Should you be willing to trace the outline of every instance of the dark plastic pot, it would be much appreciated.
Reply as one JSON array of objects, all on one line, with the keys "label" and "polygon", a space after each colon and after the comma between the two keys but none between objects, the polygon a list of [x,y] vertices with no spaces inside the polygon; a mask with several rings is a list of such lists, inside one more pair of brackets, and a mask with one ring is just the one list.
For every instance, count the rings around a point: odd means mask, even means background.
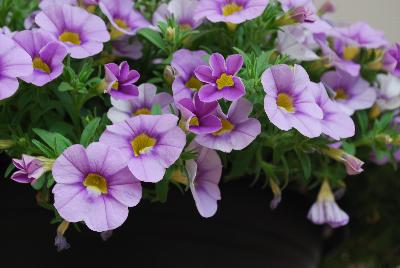
[{"label": "dark plastic pot", "polygon": [[53,245],[56,227],[49,224],[52,214],[35,205],[34,192],[28,185],[22,185],[3,179],[0,184],[1,208],[2,214],[0,224],[2,248],[1,264],[13,264],[9,267],[83,267],[84,263],[93,267],[223,267],[313,268],[319,266],[323,242],[320,228],[307,221],[306,216],[310,203],[303,196],[293,193],[286,193],[280,206],[274,211],[270,211],[269,206],[270,196],[268,191],[249,187],[247,179],[222,185],[222,199],[217,213],[213,218],[204,219],[199,216],[190,193],[183,195],[176,190],[172,190],[165,204],[142,202],[136,207],[130,210],[129,218],[121,228],[117,229],[107,242],[103,242],[98,234],[85,230],[80,233],[71,227],[65,234],[72,248],[58,254]]}]

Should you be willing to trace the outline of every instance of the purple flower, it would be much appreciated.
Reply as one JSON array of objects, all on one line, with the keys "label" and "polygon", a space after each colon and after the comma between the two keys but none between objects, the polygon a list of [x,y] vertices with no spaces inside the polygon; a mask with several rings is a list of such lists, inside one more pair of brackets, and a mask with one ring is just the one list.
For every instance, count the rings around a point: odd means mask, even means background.
[{"label": "purple flower", "polygon": [[155,12],[153,16],[153,24],[156,25],[159,21],[166,22],[167,18],[173,16],[182,29],[194,29],[201,25],[203,19],[195,19],[194,17],[196,13],[196,8],[200,0],[173,0],[166,4],[161,4]]},{"label": "purple flower", "polygon": [[329,224],[333,228],[340,227],[346,225],[349,221],[349,216],[342,210],[340,208],[335,201],[335,199],[329,184],[327,181],[324,181],[320,189],[318,196],[317,201],[313,204],[308,213],[308,219],[314,223],[319,225],[324,224]]},{"label": "purple flower", "polygon": [[32,13],[25,18],[24,23],[24,28],[27,30],[29,30],[35,27],[36,26],[35,23],[35,18],[37,14],[39,14],[40,11],[33,11]]},{"label": "purple flower", "polygon": [[5,99],[13,95],[17,90],[19,86],[18,82],[17,77],[21,77],[30,75],[33,71],[32,60],[28,53],[27,53],[14,41],[9,37],[3,34],[0,34],[0,96],[0,100]]},{"label": "purple flower", "polygon": [[367,23],[361,22],[357,22],[347,27],[341,28],[336,29],[342,36],[344,42],[350,45],[355,45],[359,47],[372,48],[379,48],[384,47],[388,45],[388,41],[384,37],[384,32],[382,31],[376,30],[370,27]]},{"label": "purple flower", "polygon": [[245,95],[245,87],[241,79],[237,75],[243,64],[243,57],[239,54],[235,54],[227,57],[226,62],[222,55],[218,53],[213,53],[209,60],[209,66],[203,65],[196,68],[195,73],[196,76],[201,82],[206,83],[200,89],[198,93],[201,101],[210,102],[218,100],[223,98],[229,101],[235,101]]},{"label": "purple flower", "polygon": [[297,129],[303,135],[311,138],[318,137],[321,133],[321,126],[320,121],[323,117],[323,113],[321,109],[317,104],[310,89],[310,82],[309,77],[305,70],[299,65],[295,65],[293,68],[287,65],[275,65],[263,73],[262,78],[263,87],[266,94],[264,101],[264,109],[270,121],[277,127],[282,130],[287,131],[293,128]]},{"label": "purple flower", "polygon": [[359,174],[364,171],[363,170],[362,166],[364,165],[364,162],[352,155],[351,155],[340,149],[337,149],[333,147],[331,147],[323,151],[324,153],[333,159],[344,164],[348,175],[355,175]]},{"label": "purple flower", "polygon": [[222,164],[220,158],[216,152],[207,148],[200,146],[193,141],[186,149],[196,153],[196,159],[192,160],[186,161],[186,167],[189,177],[189,185],[197,208],[201,216],[206,218],[211,217],[216,213],[218,206],[217,201],[221,199],[221,194],[218,186],[222,173]]},{"label": "purple flower", "polygon": [[400,77],[400,43],[396,43],[396,44],[392,46],[389,50],[387,50],[384,56],[383,63],[385,69],[389,72],[398,77]]},{"label": "purple flower", "polygon": [[316,8],[312,0],[279,0],[282,6],[282,9],[286,12],[292,9],[294,9],[300,7],[304,7],[315,13],[316,9]]},{"label": "purple flower", "polygon": [[390,110],[394,110],[400,107],[400,78],[389,74],[389,75],[380,74],[377,76],[377,80],[380,85],[380,89],[378,90],[378,94],[376,104],[378,107],[379,111]]},{"label": "purple flower", "polygon": [[143,115],[150,115],[152,107],[157,104],[161,107],[163,113],[165,114],[170,113],[170,106],[173,102],[172,96],[167,93],[162,93],[156,94],[157,88],[152,84],[145,83],[145,84],[140,85],[138,89],[139,93],[137,97],[127,100],[117,100],[111,97],[111,102],[113,106],[107,113],[108,118],[114,123],[118,123],[127,119],[134,116]]},{"label": "purple flower", "polygon": [[62,42],[66,47],[72,58],[83,59],[98,54],[103,50],[103,43],[109,41],[110,37],[105,24],[102,19],[97,16],[92,14],[81,8],[68,5],[49,5],[35,17],[36,24],[42,29],[52,34],[54,38]]},{"label": "purple flower", "polygon": [[316,42],[320,45],[323,55],[326,56],[329,61],[329,64],[335,67],[336,69],[347,73],[354,77],[359,76],[360,70],[361,69],[360,65],[355,63],[350,60],[347,60],[340,57],[339,56],[334,50],[330,48],[327,40],[325,34],[324,34],[319,33],[314,35],[315,37]]},{"label": "purple flower", "polygon": [[2,26],[4,27],[0,27],[0,34],[5,35],[11,38],[12,38],[15,32],[13,32],[6,26]]},{"label": "purple flower", "polygon": [[323,118],[321,119],[321,123],[322,133],[327,135],[336,140],[339,140],[343,138],[348,138],[354,136],[355,132],[355,125],[351,117],[343,111],[340,108],[335,102],[330,99],[322,83],[318,84],[311,82],[311,86],[310,88],[314,96],[316,102],[323,112]]},{"label": "purple flower", "polygon": [[26,155],[22,155],[22,159],[13,159],[13,163],[16,168],[18,169],[11,177],[11,179],[17,182],[22,183],[33,183],[43,175],[46,171],[47,170],[43,167],[43,163],[38,159],[32,156]]},{"label": "purple flower", "polygon": [[353,77],[347,73],[339,71],[331,71],[326,73],[322,76],[321,81],[329,88],[333,91],[335,100],[342,110],[351,115],[357,110],[366,109],[372,107],[375,102],[376,98],[376,92],[374,88],[370,87],[368,83],[360,77]]},{"label": "purple flower", "polygon": [[142,51],[143,47],[143,45],[138,39],[134,38],[133,39],[128,36],[125,36],[112,42],[113,48],[113,54],[120,57],[124,57],[129,58],[135,60],[141,59],[143,55]]},{"label": "purple flower", "polygon": [[142,189],[140,183],[131,173],[126,167],[126,162],[122,161],[122,158],[118,150],[104,144],[98,143],[91,143],[86,150],[82,145],[74,145],[65,150],[63,153],[55,162],[52,170],[54,178],[57,183],[53,189],[54,198],[55,202],[54,205],[61,217],[69,222],[75,222],[84,221],[90,229],[97,232],[101,232],[114,229],[120,226],[126,219],[128,215],[128,207],[132,207],[137,205],[141,199]]},{"label": "purple flower", "polygon": [[219,130],[213,133],[204,135],[198,135],[195,140],[199,144],[208,148],[218,150],[229,153],[233,150],[241,150],[248,146],[261,132],[261,124],[256,118],[248,118],[253,108],[251,102],[243,98],[231,103],[231,105],[226,116],[219,107],[217,111],[217,116],[221,119],[222,126]]},{"label": "purple flower", "polygon": [[209,55],[204,51],[192,51],[185,49],[180,49],[173,54],[173,57],[171,62],[171,66],[177,71],[177,75],[172,85],[173,95],[175,101],[178,102],[182,99],[188,98],[192,98],[195,92],[197,92],[204,84],[195,76],[195,72],[196,68],[202,65],[206,64],[205,58]]},{"label": "purple flower", "polygon": [[48,8],[49,6],[58,5],[64,5],[64,4],[68,5],[77,6],[78,4],[77,0],[41,0],[39,6],[39,8],[43,10],[44,9]]},{"label": "purple flower", "polygon": [[137,11],[133,9],[133,2],[130,0],[117,0],[119,1],[111,0],[100,0],[99,6],[102,12],[106,15],[110,22],[112,26],[111,33],[111,39],[116,39],[124,35],[135,35],[138,29],[143,28],[150,26],[150,23]]},{"label": "purple flower", "polygon": [[193,99],[188,99],[188,98],[180,100],[178,104],[178,107],[182,113],[183,117],[186,121],[186,129],[193,133],[200,134],[204,134],[211,133],[217,131],[222,128],[221,122],[215,114],[218,104],[216,101],[207,103],[201,101],[197,93],[196,92]]},{"label": "purple flower", "polygon": [[163,178],[166,168],[170,167],[179,157],[183,149],[186,142],[186,137],[183,131],[177,126],[178,118],[174,115],[168,114],[166,115],[140,115],[107,127],[107,129],[100,138],[100,141],[119,149],[124,159],[127,159],[127,164],[133,175],[142,181],[149,182],[158,182]]},{"label": "purple flower", "polygon": [[131,99],[138,96],[139,92],[137,86],[133,84],[139,80],[140,74],[135,70],[129,70],[129,64],[125,61],[118,65],[114,63],[110,63],[105,65],[105,71],[106,75],[105,80],[107,87],[106,91],[114,98],[118,100]]},{"label": "purple flower", "polygon": [[200,0],[199,4],[198,4],[194,18],[196,20],[206,18],[212,22],[224,22],[229,23],[238,24],[242,23],[247,20],[251,20],[261,15],[267,6],[270,0]]},{"label": "purple flower", "polygon": [[63,66],[63,60],[67,54],[67,51],[63,45],[58,41],[54,41],[48,33],[41,31],[33,31],[25,30],[15,34],[13,39],[32,57],[32,64],[34,69],[32,75],[21,77],[21,79],[28,83],[31,83],[37,86],[42,86],[55,79],[63,73],[64,64]]}]

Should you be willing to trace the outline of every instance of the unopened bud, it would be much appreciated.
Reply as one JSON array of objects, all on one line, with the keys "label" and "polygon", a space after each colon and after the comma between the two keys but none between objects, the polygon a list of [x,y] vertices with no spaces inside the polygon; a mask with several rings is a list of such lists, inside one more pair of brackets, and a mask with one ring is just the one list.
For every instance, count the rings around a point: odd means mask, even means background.
[{"label": "unopened bud", "polygon": [[15,144],[16,143],[12,140],[0,140],[0,151],[1,149],[3,150],[12,148]]},{"label": "unopened bud", "polygon": [[164,71],[163,75],[165,80],[171,85],[175,79],[175,78],[177,75],[177,71],[172,66],[168,65],[167,65],[164,70]]}]

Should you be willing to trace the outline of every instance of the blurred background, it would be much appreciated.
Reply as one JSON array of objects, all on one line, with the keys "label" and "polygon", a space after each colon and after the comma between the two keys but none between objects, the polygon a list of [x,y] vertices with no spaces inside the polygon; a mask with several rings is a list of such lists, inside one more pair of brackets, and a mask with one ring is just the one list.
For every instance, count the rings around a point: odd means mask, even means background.
[{"label": "blurred background", "polygon": [[[400,18],[399,14],[400,8],[400,0],[329,0],[338,8],[332,18],[336,21],[348,22],[365,21],[375,28],[385,31],[386,38],[392,42],[400,41]],[[314,0],[318,7],[327,0]]]}]

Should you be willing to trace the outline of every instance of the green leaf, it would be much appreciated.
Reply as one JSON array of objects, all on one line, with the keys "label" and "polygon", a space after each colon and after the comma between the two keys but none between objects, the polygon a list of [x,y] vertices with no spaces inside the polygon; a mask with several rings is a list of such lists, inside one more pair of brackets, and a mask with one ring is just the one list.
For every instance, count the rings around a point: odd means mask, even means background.
[{"label": "green leaf", "polygon": [[162,203],[164,203],[167,201],[169,186],[170,178],[172,174],[173,170],[173,168],[169,168],[166,173],[164,177],[160,182],[156,183],[155,188],[158,200]]},{"label": "green leaf", "polygon": [[61,82],[59,86],[58,85],[58,90],[62,92],[70,91],[74,89],[73,86],[66,82]]},{"label": "green leaf", "polygon": [[311,162],[310,158],[307,154],[302,151],[298,150],[295,150],[296,153],[302,167],[305,179],[308,180],[311,176],[312,169],[311,168]]},{"label": "green leaf", "polygon": [[71,141],[67,138],[60,134],[56,132],[49,132],[45,130],[35,128],[35,129],[32,130],[58,155],[62,153],[64,150],[72,145]]},{"label": "green leaf", "polygon": [[140,30],[137,33],[145,38],[152,43],[152,44],[161,49],[164,50],[164,42],[161,36],[158,32],[155,31],[150,29],[145,28]]},{"label": "green leaf", "polygon": [[356,147],[353,143],[345,142],[347,141],[342,141],[342,146],[343,150],[349,154],[354,155],[356,154]]},{"label": "green leaf", "polygon": [[7,168],[4,174],[5,179],[6,178],[10,176],[12,172],[15,168],[14,164],[12,162]]},{"label": "green leaf", "polygon": [[366,111],[359,111],[357,114],[358,123],[362,134],[366,133],[368,126],[368,116]]},{"label": "green leaf", "polygon": [[80,143],[81,144],[85,147],[86,147],[93,141],[95,137],[96,131],[100,123],[101,119],[101,118],[96,117],[88,123],[88,124],[83,131],[81,136]]},{"label": "green leaf", "polygon": [[53,186],[55,181],[54,182],[54,178],[49,172],[47,182],[47,188],[49,189]]},{"label": "green leaf", "polygon": [[42,189],[46,181],[46,175],[42,175],[36,182],[32,184],[32,187],[36,190],[38,190]]},{"label": "green leaf", "polygon": [[153,115],[161,115],[162,113],[161,106],[159,104],[155,104],[152,106],[151,113]]},{"label": "green leaf", "polygon": [[46,145],[35,139],[33,139],[32,142],[39,151],[44,154],[44,156],[49,158],[53,158],[57,156],[53,150],[46,146]]}]

